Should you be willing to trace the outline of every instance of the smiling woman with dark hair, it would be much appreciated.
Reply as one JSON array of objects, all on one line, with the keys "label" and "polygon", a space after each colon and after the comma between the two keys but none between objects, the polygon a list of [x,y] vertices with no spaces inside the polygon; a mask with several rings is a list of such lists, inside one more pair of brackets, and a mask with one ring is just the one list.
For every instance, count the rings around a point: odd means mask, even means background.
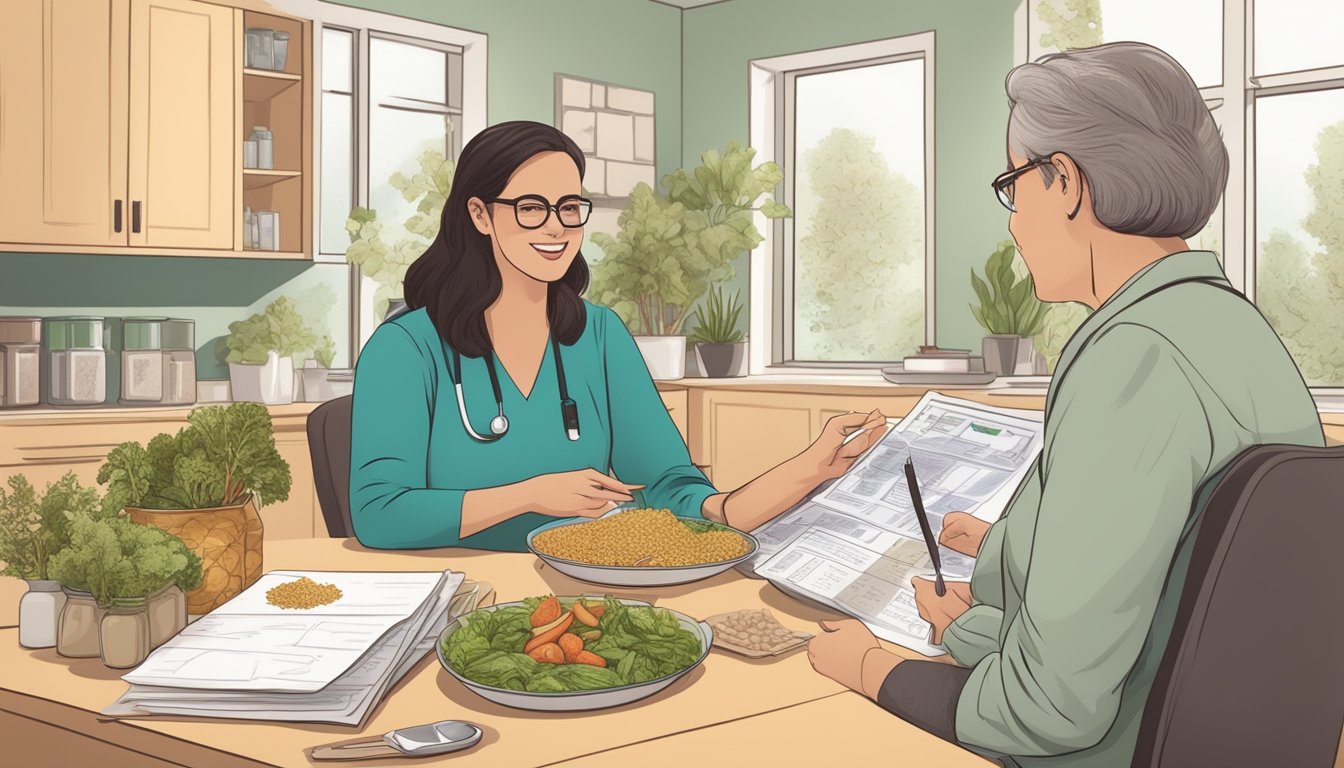
[{"label": "smiling woman with dark hair", "polygon": [[[613,311],[583,301],[589,271],[579,249],[592,203],[581,196],[584,157],[574,142],[550,125],[514,121],[489,128],[468,142],[459,160],[436,240],[409,269],[404,288],[408,311],[384,322],[372,335],[357,360],[353,410],[350,491],[352,524],[361,543],[377,548],[460,547],[523,551],[527,533],[554,517],[594,517],[632,501],[685,516],[704,517],[749,530],[791,506],[821,482],[842,474],[879,435],[886,419],[878,412],[834,417],[811,447],[731,494],[719,493],[695,466],[659,396],[631,335]],[[862,428],[866,433],[844,443],[846,436]]]}]

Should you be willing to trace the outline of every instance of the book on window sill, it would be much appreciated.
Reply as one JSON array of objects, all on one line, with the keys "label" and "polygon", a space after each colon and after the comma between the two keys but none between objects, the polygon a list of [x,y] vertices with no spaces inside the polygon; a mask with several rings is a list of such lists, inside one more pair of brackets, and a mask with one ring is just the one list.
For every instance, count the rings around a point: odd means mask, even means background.
[{"label": "book on window sill", "polygon": [[982,358],[970,356],[970,350],[954,349],[944,349],[933,346],[921,346],[916,354],[904,357],[902,363],[904,371],[908,373],[967,373],[977,370],[974,363],[981,362]]}]

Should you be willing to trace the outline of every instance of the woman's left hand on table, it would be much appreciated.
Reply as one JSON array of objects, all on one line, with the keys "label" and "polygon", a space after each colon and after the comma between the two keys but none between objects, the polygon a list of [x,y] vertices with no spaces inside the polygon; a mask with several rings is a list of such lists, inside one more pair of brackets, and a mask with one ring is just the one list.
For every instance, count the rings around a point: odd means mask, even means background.
[{"label": "woman's left hand on table", "polygon": [[856,691],[864,692],[862,677],[864,656],[869,650],[881,647],[877,639],[859,620],[847,619],[836,621],[821,621],[820,626],[823,631],[814,636],[809,642],[807,648],[809,660],[816,671]]}]

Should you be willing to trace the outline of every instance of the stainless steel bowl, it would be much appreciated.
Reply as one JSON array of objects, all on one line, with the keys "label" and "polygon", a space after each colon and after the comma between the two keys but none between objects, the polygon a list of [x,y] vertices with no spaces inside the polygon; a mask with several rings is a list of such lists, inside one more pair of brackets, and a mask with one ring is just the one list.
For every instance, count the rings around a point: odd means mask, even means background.
[{"label": "stainless steel bowl", "polygon": [[[733,559],[687,566],[611,566],[586,563],[558,558],[540,551],[533,544],[534,538],[542,532],[556,528],[590,522],[586,519],[566,519],[546,524],[529,533],[526,542],[529,550],[559,572],[578,580],[603,586],[637,587],[668,586],[693,582],[714,576],[754,556],[759,548],[759,542],[750,534],[725,525],[699,519],[677,516],[679,520],[711,525],[717,529],[732,532],[744,538],[749,544],[747,552]],[[614,509],[597,519],[609,517],[632,508],[627,506]]]},{"label": "stainless steel bowl", "polygon": [[[649,697],[664,689],[700,665],[708,654],[713,641],[713,632],[709,625],[676,611],[666,609],[674,615],[681,626],[696,635],[701,644],[701,653],[695,662],[684,669],[663,677],[641,683],[611,688],[588,691],[542,693],[511,690],[481,684],[464,677],[449,665],[443,653],[443,641],[463,625],[463,620],[473,614],[467,614],[449,623],[441,634],[435,647],[439,661],[447,672],[476,694],[495,703],[514,708],[541,711],[579,711],[616,707]],[[501,608],[524,605],[522,600],[478,609],[484,611],[493,611]],[[619,599],[624,605],[651,606],[649,602],[627,599]]]}]

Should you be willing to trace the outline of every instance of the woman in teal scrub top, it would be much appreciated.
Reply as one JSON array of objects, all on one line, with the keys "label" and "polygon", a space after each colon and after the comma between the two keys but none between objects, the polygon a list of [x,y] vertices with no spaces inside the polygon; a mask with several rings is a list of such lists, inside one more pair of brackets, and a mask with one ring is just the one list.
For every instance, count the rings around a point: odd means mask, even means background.
[{"label": "woman in teal scrub top", "polygon": [[360,542],[375,548],[467,547],[524,552],[527,533],[554,518],[597,517],[625,501],[723,522],[748,531],[790,507],[820,483],[843,473],[881,434],[885,419],[878,411],[835,417],[808,449],[730,494],[719,493],[695,466],[657,391],[630,333],[612,310],[582,300],[589,272],[579,250],[591,203],[580,195],[585,158],[574,142],[550,125],[513,121],[488,128],[468,143],[461,156],[435,241],[409,269],[404,286],[408,311],[380,324],[358,357],[354,387],[350,489],[352,524]]}]

